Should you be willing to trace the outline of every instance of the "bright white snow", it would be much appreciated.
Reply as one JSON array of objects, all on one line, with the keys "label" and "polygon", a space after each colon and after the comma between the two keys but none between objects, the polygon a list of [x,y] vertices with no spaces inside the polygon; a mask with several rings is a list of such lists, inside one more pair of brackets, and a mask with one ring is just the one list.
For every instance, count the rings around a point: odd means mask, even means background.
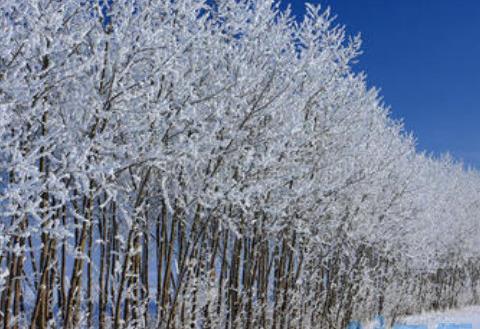
[{"label": "bright white snow", "polygon": [[472,324],[472,329],[480,329],[480,306],[471,306],[460,309],[438,312],[430,312],[418,315],[409,316],[399,320],[398,323],[413,324],[420,324],[427,325],[429,329],[436,329],[440,323],[445,323]]}]

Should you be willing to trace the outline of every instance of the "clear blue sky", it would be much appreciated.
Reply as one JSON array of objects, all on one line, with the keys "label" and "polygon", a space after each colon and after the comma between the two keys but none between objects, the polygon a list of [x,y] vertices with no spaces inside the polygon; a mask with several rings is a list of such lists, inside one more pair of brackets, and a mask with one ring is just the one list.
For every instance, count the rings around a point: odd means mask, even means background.
[{"label": "clear blue sky", "polygon": [[[379,87],[386,104],[390,106],[393,117],[404,121],[406,129],[413,132],[418,142],[418,149],[440,154],[449,151],[456,159],[463,159],[466,164],[480,168],[480,0],[313,0],[309,2],[330,6],[337,17],[336,22],[345,26],[350,34],[362,33],[363,53],[355,69],[367,72],[369,85]],[[303,15],[305,0],[283,0],[283,3],[291,3],[296,15]]]}]

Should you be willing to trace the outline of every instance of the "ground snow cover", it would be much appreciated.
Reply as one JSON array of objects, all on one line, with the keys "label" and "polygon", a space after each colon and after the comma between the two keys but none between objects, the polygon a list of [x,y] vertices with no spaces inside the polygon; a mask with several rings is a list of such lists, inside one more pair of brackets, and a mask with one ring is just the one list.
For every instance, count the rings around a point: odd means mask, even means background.
[{"label": "ground snow cover", "polygon": [[[428,329],[433,329],[442,328],[442,324],[471,324],[473,329],[480,329],[480,306],[470,306],[464,308],[453,310],[433,312],[427,312],[422,314],[409,316],[400,319],[395,323],[399,324],[420,325],[426,325]],[[375,323],[370,323],[364,327],[366,329],[375,329]],[[454,328],[454,326],[444,326],[443,328]],[[462,327],[456,327],[459,329]]]}]

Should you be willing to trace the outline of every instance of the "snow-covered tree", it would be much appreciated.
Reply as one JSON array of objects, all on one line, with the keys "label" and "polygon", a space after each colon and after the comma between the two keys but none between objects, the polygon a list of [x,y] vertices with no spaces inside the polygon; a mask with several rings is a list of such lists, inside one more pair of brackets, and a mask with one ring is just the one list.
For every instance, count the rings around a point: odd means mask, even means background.
[{"label": "snow-covered tree", "polygon": [[5,328],[269,328],[343,328],[353,318],[367,318],[380,312],[393,318],[409,312],[479,302],[480,252],[476,249],[480,214],[480,175],[447,157],[436,159],[416,152],[414,140],[390,116],[376,90],[367,88],[365,75],[353,72],[350,65],[360,52],[360,38],[347,38],[343,27],[335,25],[329,11],[310,5],[301,24],[271,1],[140,0],[120,2],[98,1],[2,0],[0,8],[0,323]]}]

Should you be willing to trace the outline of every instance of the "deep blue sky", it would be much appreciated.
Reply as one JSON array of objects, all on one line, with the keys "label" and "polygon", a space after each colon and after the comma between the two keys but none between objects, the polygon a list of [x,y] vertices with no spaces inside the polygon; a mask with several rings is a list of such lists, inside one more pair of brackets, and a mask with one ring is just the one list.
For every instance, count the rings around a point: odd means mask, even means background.
[{"label": "deep blue sky", "polygon": [[[363,53],[355,69],[367,72],[369,85],[379,87],[386,104],[390,106],[393,117],[404,121],[406,129],[413,132],[417,139],[419,150],[426,150],[435,154],[450,152],[455,158],[464,160],[465,164],[480,168],[480,0],[312,0],[308,2],[330,6],[337,18],[336,22],[347,27],[349,34],[361,33],[363,41]],[[305,0],[282,0],[286,3],[291,3],[296,15],[303,15]]]}]

